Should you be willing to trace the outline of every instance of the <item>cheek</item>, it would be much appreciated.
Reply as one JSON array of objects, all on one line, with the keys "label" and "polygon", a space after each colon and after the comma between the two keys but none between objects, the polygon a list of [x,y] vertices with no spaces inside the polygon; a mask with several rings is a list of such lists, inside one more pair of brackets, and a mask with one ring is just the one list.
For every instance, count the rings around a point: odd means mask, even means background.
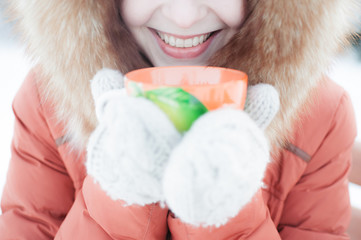
[{"label": "cheek", "polygon": [[157,8],[159,4],[158,5],[159,0],[123,0],[120,7],[121,7],[121,13],[124,20],[127,25],[131,27],[137,27],[145,25],[149,20]]},{"label": "cheek", "polygon": [[247,1],[245,0],[225,0],[221,1],[217,0],[212,0],[213,2],[212,10],[217,14],[219,18],[221,18],[223,22],[227,24],[229,27],[236,28],[240,27],[244,20],[247,12]]}]

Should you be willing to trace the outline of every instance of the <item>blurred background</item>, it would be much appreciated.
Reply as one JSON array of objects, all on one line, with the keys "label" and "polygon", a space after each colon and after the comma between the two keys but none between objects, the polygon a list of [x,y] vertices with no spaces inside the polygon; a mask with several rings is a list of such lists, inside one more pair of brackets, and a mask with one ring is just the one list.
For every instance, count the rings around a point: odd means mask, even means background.
[{"label": "blurred background", "polygon": [[[1,6],[0,7],[0,198],[5,181],[10,155],[10,147],[13,130],[13,122],[14,118],[11,107],[12,100],[16,92],[31,66],[31,62],[25,56],[24,49],[21,45],[19,40],[12,34],[11,25],[5,21]],[[357,139],[361,142],[361,51],[361,45],[359,40],[351,47],[343,51],[334,59],[334,63],[329,70],[329,75],[347,90],[351,96],[354,106],[359,130]],[[351,201],[353,206],[361,209],[361,187],[350,184]]]}]

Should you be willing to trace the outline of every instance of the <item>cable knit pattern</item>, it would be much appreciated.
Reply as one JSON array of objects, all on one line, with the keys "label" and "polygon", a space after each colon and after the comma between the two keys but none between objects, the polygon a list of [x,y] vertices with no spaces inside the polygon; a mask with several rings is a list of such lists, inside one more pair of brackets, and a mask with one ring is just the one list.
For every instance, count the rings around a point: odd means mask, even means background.
[{"label": "cable knit pattern", "polygon": [[99,123],[97,127],[90,137],[88,145],[87,168],[88,174],[92,175],[106,193],[114,200],[120,199],[124,201],[128,204],[134,204],[143,205],[157,202],[162,199],[162,192],[161,181],[166,163],[173,148],[180,141],[180,135],[165,114],[155,105],[146,99],[130,97],[126,95],[124,89],[112,89],[113,85],[103,86],[103,80],[104,78],[97,74],[92,82],[92,89],[101,89],[101,91],[97,91],[96,100],[96,107],[99,118]]},{"label": "cable knit pattern", "polygon": [[93,98],[96,100],[103,94],[111,90],[116,89],[120,89],[124,87],[123,76],[119,71],[105,68],[96,73],[96,74],[91,81],[91,90]]},{"label": "cable knit pattern", "polygon": [[264,130],[270,123],[273,119],[277,113],[280,106],[279,95],[276,89],[272,86],[268,84],[258,84],[253,86],[248,87],[247,97],[244,110],[256,123],[260,128]]},{"label": "cable knit pattern", "polygon": [[173,150],[164,178],[163,185],[166,202],[175,215],[185,222],[197,226],[208,226],[212,225],[219,226],[226,223],[229,219],[237,215],[243,206],[247,204],[262,185],[262,181],[265,170],[270,158],[268,142],[262,130],[269,124],[277,112],[279,104],[278,95],[271,85],[261,85],[249,88],[249,101],[247,105],[247,111],[250,115],[242,111],[231,109],[222,109],[207,113],[198,119],[184,137],[181,143]]}]

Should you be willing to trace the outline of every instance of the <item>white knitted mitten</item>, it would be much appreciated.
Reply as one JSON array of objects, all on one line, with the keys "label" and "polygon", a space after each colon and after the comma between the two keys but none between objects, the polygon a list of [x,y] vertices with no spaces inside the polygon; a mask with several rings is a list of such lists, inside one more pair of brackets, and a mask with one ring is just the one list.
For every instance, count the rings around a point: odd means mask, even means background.
[{"label": "white knitted mitten", "polygon": [[122,199],[128,204],[134,204],[143,205],[158,202],[163,198],[161,181],[163,176],[165,165],[173,148],[180,140],[180,135],[166,115],[154,104],[143,98],[128,97],[123,88],[123,75],[119,72],[113,70],[105,69],[97,73],[91,83],[92,91],[96,106],[96,111],[99,123],[89,140],[87,148],[88,153],[86,165],[87,171],[110,197],[115,200]]},{"label": "white knitted mitten", "polygon": [[219,226],[226,223],[228,219],[233,217],[251,200],[253,196],[262,185],[262,181],[266,167],[270,159],[268,142],[263,131],[271,121],[279,109],[279,99],[277,91],[271,85],[260,84],[253,87],[249,87],[245,111],[224,108],[210,112],[200,117],[186,134],[181,142],[172,152],[169,163],[166,169],[163,184],[165,199],[168,206],[176,216],[185,222],[194,225],[208,226],[212,225]]}]

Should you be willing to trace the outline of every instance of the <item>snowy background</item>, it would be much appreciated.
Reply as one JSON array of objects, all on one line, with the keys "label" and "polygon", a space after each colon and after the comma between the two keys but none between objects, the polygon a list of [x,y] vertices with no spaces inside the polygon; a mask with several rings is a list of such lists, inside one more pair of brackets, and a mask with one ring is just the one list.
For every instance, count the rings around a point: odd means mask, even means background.
[{"label": "snowy background", "polygon": [[[12,113],[11,104],[14,96],[22,81],[26,75],[31,65],[29,60],[24,57],[24,49],[20,46],[19,41],[11,33],[11,26],[5,23],[0,7],[0,198],[5,181],[10,155],[10,147],[13,130],[13,122],[14,118]],[[361,140],[361,53],[360,49],[358,57],[354,51],[349,50],[342,53],[336,60],[330,71],[329,75],[346,89],[349,93],[353,101],[356,113],[357,122],[359,127],[357,140]],[[361,209],[361,187],[350,184],[351,204]]]}]

